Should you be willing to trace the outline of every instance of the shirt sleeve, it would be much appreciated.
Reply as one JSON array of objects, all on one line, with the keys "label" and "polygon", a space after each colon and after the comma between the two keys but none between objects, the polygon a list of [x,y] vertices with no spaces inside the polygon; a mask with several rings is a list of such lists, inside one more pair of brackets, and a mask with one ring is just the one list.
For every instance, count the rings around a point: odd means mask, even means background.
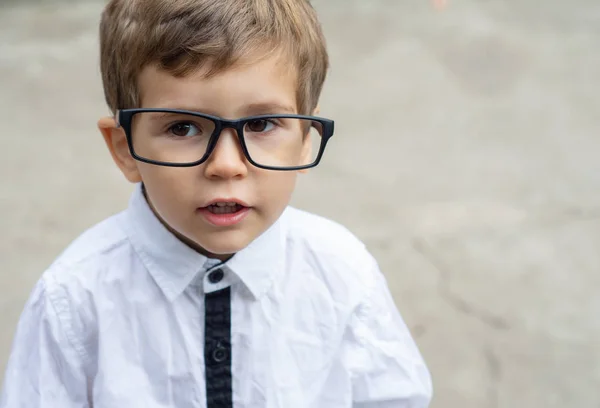
[{"label": "shirt sleeve", "polygon": [[432,397],[432,384],[430,374],[422,357],[410,333],[393,300],[386,281],[375,260],[371,257],[371,265],[368,284],[365,289],[366,293],[364,300],[358,307],[351,318],[344,337],[343,354],[352,379],[352,392],[353,408],[428,408]]},{"label": "shirt sleeve", "polygon": [[43,277],[36,285],[27,302],[18,324],[12,350],[6,370],[3,390],[0,399],[0,408],[80,408],[89,407],[87,395],[87,383],[83,368],[81,350],[77,350],[74,336],[66,330],[59,317],[63,317],[63,322],[68,322],[66,302],[49,294]]}]

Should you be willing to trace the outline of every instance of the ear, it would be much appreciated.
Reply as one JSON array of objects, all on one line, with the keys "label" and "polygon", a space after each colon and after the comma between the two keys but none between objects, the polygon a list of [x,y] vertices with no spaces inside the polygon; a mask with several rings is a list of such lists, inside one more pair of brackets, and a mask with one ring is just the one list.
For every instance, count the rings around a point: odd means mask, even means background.
[{"label": "ear", "polygon": [[141,177],[137,166],[137,162],[131,155],[124,130],[120,127],[117,127],[115,119],[108,117],[98,120],[98,127],[104,138],[106,144],[115,163],[120,169],[128,181],[133,183],[137,183],[141,181]]}]

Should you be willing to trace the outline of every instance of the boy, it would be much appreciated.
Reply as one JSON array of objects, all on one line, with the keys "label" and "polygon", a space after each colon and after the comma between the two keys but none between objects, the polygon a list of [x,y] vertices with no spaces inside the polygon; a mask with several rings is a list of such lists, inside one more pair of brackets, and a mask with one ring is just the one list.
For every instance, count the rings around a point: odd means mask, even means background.
[{"label": "boy", "polygon": [[101,17],[101,67],[107,103],[115,116],[101,119],[98,125],[116,165],[136,187],[127,210],[84,232],[44,273],[32,293],[19,322],[0,404],[1,408],[306,407],[366,407],[427,408],[432,387],[428,371],[393,301],[377,264],[361,242],[340,225],[287,206],[298,174],[317,165],[333,130],[333,121],[314,116],[328,65],[325,43],[314,11],[306,0],[111,0]]}]

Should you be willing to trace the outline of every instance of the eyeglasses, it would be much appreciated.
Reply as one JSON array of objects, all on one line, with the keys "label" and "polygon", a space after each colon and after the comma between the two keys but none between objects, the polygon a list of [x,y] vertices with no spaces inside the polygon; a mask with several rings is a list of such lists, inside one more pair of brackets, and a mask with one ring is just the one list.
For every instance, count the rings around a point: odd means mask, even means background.
[{"label": "eyeglasses", "polygon": [[126,109],[117,112],[118,125],[122,127],[126,135],[131,154],[137,160],[157,165],[176,167],[188,167],[200,165],[206,161],[215,148],[223,129],[230,128],[235,130],[244,156],[253,165],[260,168],[272,170],[300,170],[318,166],[328,141],[334,134],[334,121],[312,116],[284,114],[251,116],[236,120],[225,120],[218,117],[191,111],[166,109]]}]

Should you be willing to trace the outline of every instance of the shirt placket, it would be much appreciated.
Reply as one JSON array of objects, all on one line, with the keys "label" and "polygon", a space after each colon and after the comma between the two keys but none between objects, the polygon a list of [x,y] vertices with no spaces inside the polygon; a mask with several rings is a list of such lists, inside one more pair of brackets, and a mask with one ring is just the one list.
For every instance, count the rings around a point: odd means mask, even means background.
[{"label": "shirt placket", "polygon": [[[231,287],[227,286],[205,294],[205,348],[204,346],[207,402],[207,408],[233,408],[232,399],[231,328]],[[218,286],[226,274],[220,267],[207,274],[207,286],[214,285]]]}]

